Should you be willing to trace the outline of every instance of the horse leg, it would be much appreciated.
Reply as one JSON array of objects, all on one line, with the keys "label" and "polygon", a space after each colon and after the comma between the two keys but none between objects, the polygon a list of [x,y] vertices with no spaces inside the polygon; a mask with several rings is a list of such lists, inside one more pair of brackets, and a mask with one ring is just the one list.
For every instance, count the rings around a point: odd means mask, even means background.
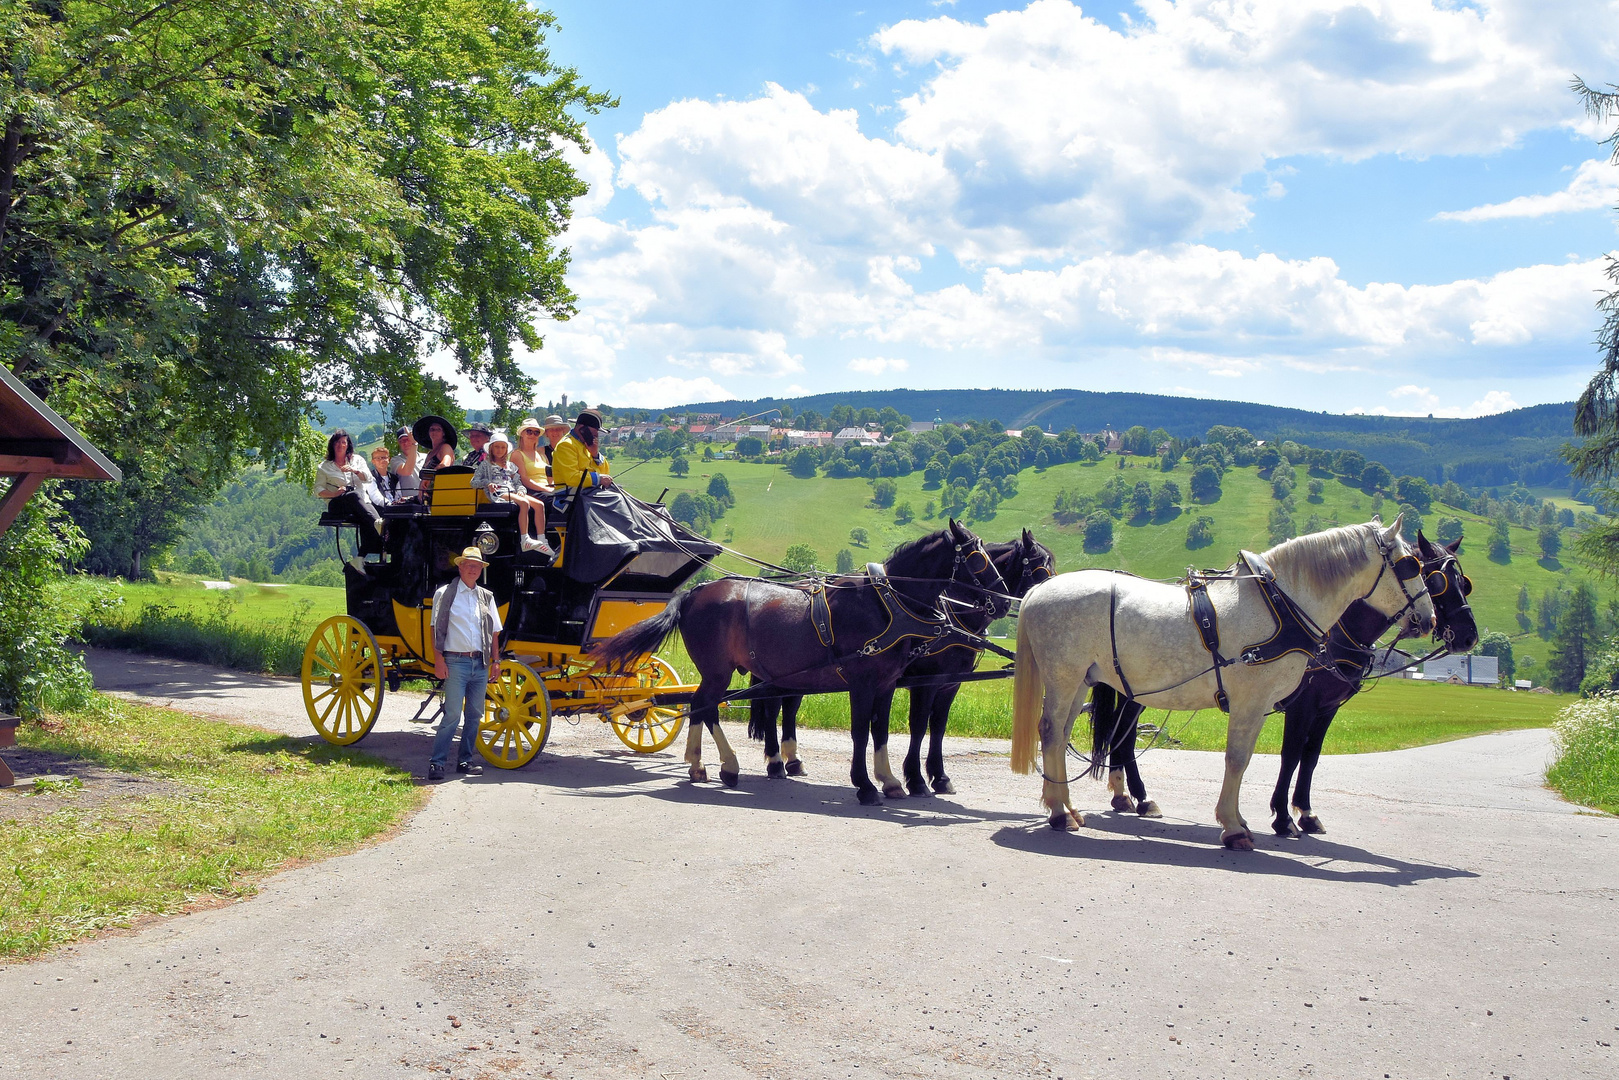
[{"label": "horse leg", "polygon": [[1311,809],[1311,788],[1314,772],[1320,756],[1326,733],[1337,712],[1336,708],[1325,713],[1317,715],[1304,745],[1299,772],[1299,778],[1292,804],[1299,816],[1299,827],[1304,833],[1317,835],[1326,833],[1324,826]]},{"label": "horse leg", "polygon": [[[1307,731],[1313,718],[1313,700],[1308,703],[1295,703],[1286,708],[1279,774],[1270,804],[1274,815],[1273,830],[1277,835],[1297,839],[1301,834],[1288,809],[1288,792],[1294,773],[1302,758]],[[1314,692],[1306,691],[1307,698]]]},{"label": "horse leg", "polygon": [[1233,850],[1254,850],[1253,836],[1241,815],[1239,803],[1241,781],[1250,760],[1264,721],[1263,706],[1241,710],[1233,708],[1229,718],[1223,783],[1216,810],[1216,817],[1222,827],[1222,845]]},{"label": "horse leg", "polygon": [[1131,796],[1135,801],[1135,810],[1139,816],[1150,818],[1162,818],[1162,813],[1156,802],[1147,798],[1146,790],[1139,769],[1139,762],[1135,749],[1140,717],[1145,708],[1132,702],[1129,706],[1131,710],[1128,739],[1122,750],[1122,763]]},{"label": "horse leg", "polygon": [[694,783],[706,782],[708,778],[706,769],[702,764],[702,733],[706,725],[695,717],[698,710],[694,707],[688,721],[688,735],[686,751],[684,757],[689,769],[689,779]]},{"label": "horse leg", "polygon": [[782,700],[781,726],[782,730],[782,753],[785,760],[785,767],[787,776],[801,776],[806,774],[806,770],[798,755],[798,741],[796,737],[796,720],[802,701],[802,697],[793,697]]},{"label": "horse leg", "polygon": [[944,771],[943,750],[943,741],[950,711],[960,688],[960,683],[943,689],[935,695],[930,712],[929,732],[930,738],[927,766],[934,792],[941,794],[955,794],[955,787]]},{"label": "horse leg", "polygon": [[932,687],[917,687],[909,690],[909,708],[908,713],[910,742],[903,766],[907,789],[912,795],[925,796],[932,794],[922,774],[921,749],[933,698],[936,692]]},{"label": "horse leg", "polygon": [[1048,823],[1054,830],[1075,831],[1084,825],[1084,818],[1071,806],[1071,793],[1066,770],[1066,751],[1075,721],[1084,702],[1085,688],[1083,684],[1071,687],[1055,685],[1047,679],[1039,728],[1041,738],[1043,779],[1042,800],[1049,812]]},{"label": "horse leg", "polygon": [[[766,763],[766,775],[771,778],[785,778],[785,769],[782,761],[777,734],[777,717],[781,710],[781,698],[756,698],[750,704],[749,733],[751,737],[763,740]],[[759,679],[755,675],[750,681],[750,685],[758,685]]]},{"label": "horse leg", "polygon": [[852,756],[849,778],[856,789],[859,802],[863,805],[876,805],[882,802],[882,795],[871,782],[867,772],[865,756],[868,742],[870,738],[875,693],[861,686],[850,688]]},{"label": "horse leg", "polygon": [[874,771],[886,798],[894,799],[903,798],[906,794],[904,786],[891,770],[887,745],[889,732],[890,717],[894,692],[890,690],[876,697],[871,720],[871,732],[873,747]]},{"label": "horse leg", "polygon": [[717,751],[720,757],[720,780],[726,786],[732,788],[739,787],[739,765],[737,757],[729,743],[722,726],[718,721],[716,708],[716,718],[708,724],[715,741]]}]

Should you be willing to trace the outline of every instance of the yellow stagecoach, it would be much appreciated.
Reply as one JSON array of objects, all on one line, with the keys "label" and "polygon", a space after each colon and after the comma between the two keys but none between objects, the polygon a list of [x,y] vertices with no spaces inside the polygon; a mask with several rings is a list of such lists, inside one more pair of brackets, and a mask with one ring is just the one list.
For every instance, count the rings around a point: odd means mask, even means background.
[{"label": "yellow stagecoach", "polygon": [[[346,614],[330,617],[315,630],[302,657],[302,686],[310,720],[323,739],[338,745],[356,744],[374,727],[385,693],[409,679],[434,681],[431,623],[435,590],[456,575],[450,557],[473,544],[491,561],[482,581],[495,595],[504,625],[499,678],[490,684],[477,744],[484,759],[498,768],[515,769],[527,764],[545,747],[554,715],[593,715],[610,724],[625,746],[648,754],[671,745],[685,722],[680,706],[696,686],[684,686],[671,664],[649,653],[620,674],[591,673],[590,645],[662,611],[677,590],[720,552],[720,546],[680,526],[661,505],[643,503],[615,487],[579,492],[566,501],[566,511],[552,510],[547,537],[557,554],[554,562],[520,549],[514,506],[489,500],[470,484],[472,468],[454,465],[424,478],[425,500],[383,508],[385,534],[382,553],[345,557]],[[332,528],[340,557],[357,550],[356,524],[327,514],[319,523]]]}]

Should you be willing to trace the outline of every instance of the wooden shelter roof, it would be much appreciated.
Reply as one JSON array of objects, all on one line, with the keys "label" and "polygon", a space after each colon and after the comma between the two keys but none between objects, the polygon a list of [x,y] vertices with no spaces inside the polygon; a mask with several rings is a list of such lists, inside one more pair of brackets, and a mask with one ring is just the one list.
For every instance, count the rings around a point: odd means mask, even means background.
[{"label": "wooden shelter roof", "polygon": [[51,477],[119,481],[123,478],[120,469],[85,439],[76,429],[47,406],[4,366],[0,363],[0,476],[34,474]]}]

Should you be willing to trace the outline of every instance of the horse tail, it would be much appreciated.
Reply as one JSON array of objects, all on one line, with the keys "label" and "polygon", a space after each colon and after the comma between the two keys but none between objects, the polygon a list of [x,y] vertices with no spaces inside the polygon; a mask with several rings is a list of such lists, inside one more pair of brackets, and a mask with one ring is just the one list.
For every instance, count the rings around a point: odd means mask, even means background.
[{"label": "horse tail", "polygon": [[1013,720],[1011,766],[1015,773],[1027,774],[1041,767],[1039,762],[1040,748],[1038,732],[1044,696],[1044,686],[1035,657],[1034,648],[1028,637],[1028,620],[1021,617],[1018,621],[1013,700]]},{"label": "horse tail", "polygon": [[595,646],[591,653],[598,668],[606,669],[615,665],[624,666],[629,662],[657,650],[679,625],[684,608],[694,591],[686,591],[675,596],[662,612],[632,626]]},{"label": "horse tail", "polygon": [[[750,738],[757,741],[765,741],[767,728],[774,728],[780,704],[779,699],[752,698],[749,702],[749,720],[748,733]],[[749,681],[750,688],[758,685],[762,681],[754,674]]]},{"label": "horse tail", "polygon": [[1105,771],[1118,735],[1117,729],[1123,717],[1118,694],[1113,687],[1105,683],[1098,683],[1093,687],[1091,701],[1092,749],[1090,766],[1085,774],[1092,779],[1099,779]]}]

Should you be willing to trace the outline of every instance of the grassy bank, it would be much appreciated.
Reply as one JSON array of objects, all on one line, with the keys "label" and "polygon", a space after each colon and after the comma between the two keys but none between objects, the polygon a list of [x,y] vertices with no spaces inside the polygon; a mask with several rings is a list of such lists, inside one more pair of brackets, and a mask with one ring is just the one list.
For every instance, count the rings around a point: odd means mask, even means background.
[{"label": "grassy bank", "polygon": [[1572,703],[1560,715],[1556,727],[1559,758],[1547,774],[1547,782],[1567,799],[1611,813],[1619,813],[1619,696],[1607,694]]},{"label": "grassy bank", "polygon": [[343,589],[302,586],[265,586],[243,581],[230,590],[205,589],[200,580],[188,575],[164,574],[159,582],[120,583],[121,606],[86,628],[85,638],[89,644],[172,657],[262,673],[292,675],[299,673],[304,648],[312,631],[325,617],[344,611]]},{"label": "grassy bank", "polygon": [[[30,796],[19,790],[0,794],[0,829],[0,956],[18,959],[147,915],[176,912],[200,901],[250,896],[260,878],[289,862],[340,854],[390,828],[420,805],[423,795],[407,774],[360,753],[198,718],[178,712],[103,699],[97,710],[55,717],[49,729],[29,726],[19,731],[19,745],[148,782],[146,797],[100,798],[97,783],[66,783]],[[61,805],[42,814],[12,802],[37,799]]]}]

